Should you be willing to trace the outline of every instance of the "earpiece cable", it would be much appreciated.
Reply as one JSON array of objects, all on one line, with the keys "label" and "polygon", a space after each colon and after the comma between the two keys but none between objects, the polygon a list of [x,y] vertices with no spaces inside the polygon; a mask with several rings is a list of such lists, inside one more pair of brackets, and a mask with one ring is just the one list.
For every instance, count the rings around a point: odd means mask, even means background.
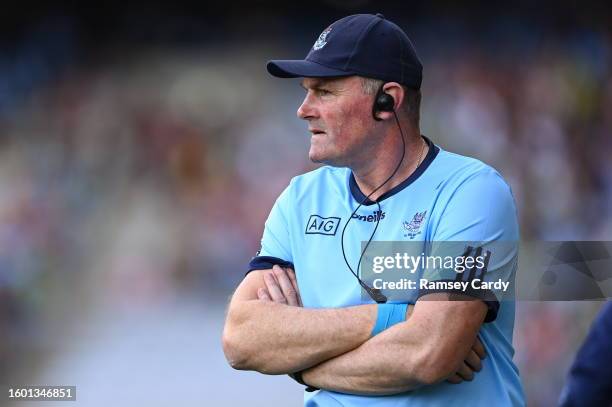
[{"label": "earpiece cable", "polygon": [[[387,298],[379,291],[368,286],[351,267],[347,258],[344,248],[344,235],[349,223],[353,217],[369,198],[391,180],[399,170],[405,157],[405,138],[397,115],[395,111],[393,111],[394,117],[399,129],[402,141],[402,153],[401,158],[391,175],[379,186],[373,190],[370,194],[363,199],[352,213],[343,228],[341,236],[341,247],[345,263],[351,272],[355,277],[359,283],[368,293],[373,300],[377,302],[386,302]],[[361,253],[357,266],[358,271],[363,258],[363,257],[378,228],[380,220],[380,214],[377,218],[375,227],[371,235]],[[415,170],[420,164],[424,148],[423,146]],[[379,212],[379,214],[382,213],[380,204],[377,198],[376,202]]]}]

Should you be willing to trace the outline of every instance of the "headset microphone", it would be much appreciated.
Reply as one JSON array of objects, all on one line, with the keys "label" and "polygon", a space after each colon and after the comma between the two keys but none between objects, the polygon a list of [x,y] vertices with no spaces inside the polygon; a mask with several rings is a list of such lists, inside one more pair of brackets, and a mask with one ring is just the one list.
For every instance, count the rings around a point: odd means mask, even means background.
[{"label": "headset microphone", "polygon": [[358,279],[361,286],[376,303],[385,303],[387,302],[387,298],[379,289],[373,288],[369,286],[364,282],[360,279]]}]

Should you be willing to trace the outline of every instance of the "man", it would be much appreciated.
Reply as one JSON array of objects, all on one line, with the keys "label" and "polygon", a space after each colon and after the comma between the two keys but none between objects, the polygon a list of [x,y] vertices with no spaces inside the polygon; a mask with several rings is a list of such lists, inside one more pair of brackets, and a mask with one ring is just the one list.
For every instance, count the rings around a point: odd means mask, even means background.
[{"label": "man", "polygon": [[612,350],[610,346],[610,339],[612,332],[612,303],[607,302],[603,307],[593,323],[585,340],[577,354],[569,372],[566,383],[561,393],[559,405],[563,407],[584,406],[612,406],[612,376],[609,369],[612,364]]},{"label": "man", "polygon": [[277,77],[301,77],[306,96],[296,114],[307,122],[311,138],[309,159],[327,165],[294,179],[277,200],[266,223],[260,253],[250,262],[249,272],[232,297],[223,336],[224,351],[232,367],[270,374],[289,374],[308,388],[304,400],[306,406],[338,406],[523,405],[524,401],[518,373],[512,361],[513,302],[490,301],[445,301],[458,295],[454,290],[416,290],[405,301],[391,302],[356,274],[364,253],[362,242],[371,240],[414,241],[428,247],[435,241],[515,242],[507,252],[494,252],[488,265],[489,271],[515,269],[518,231],[515,209],[510,189],[496,171],[481,162],[444,151],[419,133],[419,113],[422,66],[406,33],[382,15],[351,15],[335,22],[322,32],[304,61],[269,61],[268,72]]}]

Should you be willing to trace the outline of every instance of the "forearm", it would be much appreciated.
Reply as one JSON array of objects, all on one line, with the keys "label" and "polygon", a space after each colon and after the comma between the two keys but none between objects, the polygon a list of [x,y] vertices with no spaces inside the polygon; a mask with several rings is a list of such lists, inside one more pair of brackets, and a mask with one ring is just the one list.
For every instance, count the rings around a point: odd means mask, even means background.
[{"label": "forearm", "polygon": [[427,384],[427,378],[420,375],[419,367],[423,365],[426,358],[424,347],[419,345],[421,340],[417,335],[402,335],[402,330],[406,331],[406,322],[397,325],[368,340],[356,349],[326,361],[304,371],[302,376],[305,382],[312,386],[329,390],[353,394],[374,395],[387,395],[400,393],[412,390]]},{"label": "forearm", "polygon": [[303,380],[309,385],[325,389],[354,394],[388,395],[413,390],[422,386],[435,384],[448,378],[460,369],[475,340],[486,311],[484,304],[476,302],[427,301],[417,305],[422,310],[417,313],[416,309],[411,313],[410,320],[396,325],[370,339],[354,350],[324,362],[303,372]]},{"label": "forearm", "polygon": [[335,309],[310,309],[257,300],[247,300],[234,304],[230,307],[224,331],[224,349],[232,366],[238,369],[258,371],[269,374],[281,374],[302,370],[354,349],[369,339],[376,317],[376,305],[364,305]]}]

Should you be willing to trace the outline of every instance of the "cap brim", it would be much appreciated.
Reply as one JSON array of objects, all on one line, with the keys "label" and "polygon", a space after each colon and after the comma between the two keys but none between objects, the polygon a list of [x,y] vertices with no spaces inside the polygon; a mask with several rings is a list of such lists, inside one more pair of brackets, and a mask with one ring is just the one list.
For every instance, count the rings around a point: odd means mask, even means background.
[{"label": "cap brim", "polygon": [[283,78],[312,77],[330,77],[349,76],[355,73],[327,67],[312,61],[306,60],[272,60],[267,63],[267,69],[270,74],[276,77]]}]

